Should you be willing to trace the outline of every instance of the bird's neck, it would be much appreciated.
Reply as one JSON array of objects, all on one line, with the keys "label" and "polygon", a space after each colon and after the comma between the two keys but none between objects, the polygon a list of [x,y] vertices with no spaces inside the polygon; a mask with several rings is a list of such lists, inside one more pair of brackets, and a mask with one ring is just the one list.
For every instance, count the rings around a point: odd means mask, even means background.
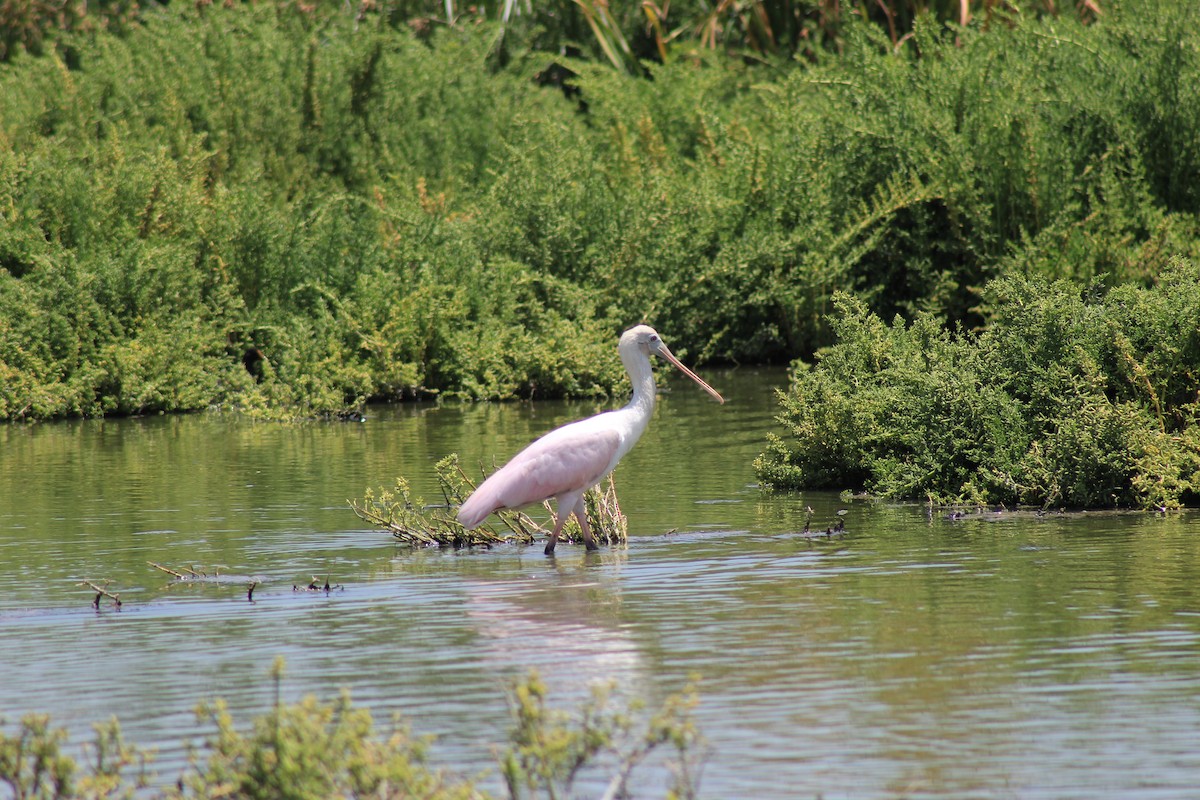
[{"label": "bird's neck", "polygon": [[652,417],[656,399],[657,389],[652,369],[648,359],[640,359],[626,365],[633,389],[633,393],[630,401],[624,409],[630,413],[634,420],[635,438],[641,434]]},{"label": "bird's neck", "polygon": [[613,412],[615,420],[619,420],[618,428],[621,432],[621,443],[616,458],[618,460],[631,449],[644,432],[653,414],[656,397],[656,387],[652,369],[648,355],[622,348],[621,356],[632,386],[633,392],[629,403],[620,410]]},{"label": "bird's neck", "polygon": [[653,411],[656,399],[656,383],[652,372],[648,367],[642,375],[630,375],[633,386],[633,394],[627,408],[637,411],[648,419]]}]

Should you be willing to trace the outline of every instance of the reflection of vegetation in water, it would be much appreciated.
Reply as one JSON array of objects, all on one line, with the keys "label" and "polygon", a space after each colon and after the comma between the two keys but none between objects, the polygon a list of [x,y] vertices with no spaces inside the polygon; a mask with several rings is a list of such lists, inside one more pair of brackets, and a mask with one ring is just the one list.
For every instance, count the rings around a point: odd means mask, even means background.
[{"label": "reflection of vegetation in water", "polygon": [[[274,709],[255,719],[251,732],[240,731],[223,700],[204,702],[197,707],[198,721],[216,728],[193,754],[191,765],[173,785],[154,794],[159,800],[224,797],[259,798],[383,798],[479,799],[489,797],[469,778],[431,767],[425,757],[430,739],[416,736],[397,718],[386,736],[379,733],[368,710],[354,707],[347,691],[329,704],[310,696],[291,706],[277,701]],[[497,751],[500,769],[510,798],[568,797],[580,771],[603,763],[612,773],[605,797],[622,797],[631,774],[654,750],[667,750],[666,764],[673,776],[668,797],[695,797],[699,735],[691,716],[697,700],[693,685],[667,698],[661,710],[644,720],[637,702],[619,708],[612,700],[612,686],[595,686],[577,715],[547,707],[547,687],[535,673],[515,684],[511,692],[514,722],[507,745]],[[12,736],[0,731],[0,779],[18,798],[70,799],[151,796],[146,789],[153,752],[125,743],[117,719],[95,726],[96,738],[83,764],[66,754],[67,731],[51,727],[47,715],[26,715]],[[279,658],[272,670],[277,699],[284,666]]]},{"label": "reflection of vegetation in water", "polygon": [[1155,286],[1079,289],[1067,283],[1012,278],[994,283],[984,295],[994,322],[980,333],[947,332],[933,316],[920,314],[910,326],[898,320],[890,326],[852,297],[838,298],[837,340],[812,367],[799,363],[790,390],[779,393],[786,436],[773,436],[756,465],[761,480],[775,487],[829,487],[861,489],[896,499],[1082,507],[1172,507],[1200,502],[1200,266],[1178,260]]},{"label": "reflection of vegetation in water", "polygon": [[[451,454],[437,463],[436,473],[443,500],[443,504],[429,505],[411,492],[409,481],[402,476],[397,478],[394,489],[366,490],[363,499],[348,501],[356,514],[365,521],[388,530],[400,541],[417,546],[469,547],[511,543],[531,544],[538,535],[549,535],[550,531],[521,511],[501,511],[491,516],[499,520],[499,525],[483,524],[472,530],[466,530],[456,519],[457,508],[476,486],[459,464],[457,454]],[[599,544],[621,544],[627,540],[627,521],[618,504],[613,480],[611,474],[603,491],[597,486],[585,494],[588,517],[594,537]],[[559,537],[573,543],[582,543],[582,533],[577,522],[571,516]],[[542,504],[552,515],[554,510],[549,500]]]}]

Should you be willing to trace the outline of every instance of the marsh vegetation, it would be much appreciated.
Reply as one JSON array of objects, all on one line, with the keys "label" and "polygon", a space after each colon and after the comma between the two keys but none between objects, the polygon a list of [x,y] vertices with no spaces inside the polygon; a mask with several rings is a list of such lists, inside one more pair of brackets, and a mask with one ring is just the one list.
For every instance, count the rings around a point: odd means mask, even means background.
[{"label": "marsh vegetation", "polygon": [[[1177,293],[1192,287],[1200,230],[1200,15],[1189,4],[1131,0],[1055,10],[1053,3],[761,3],[643,7],[641,15],[592,2],[477,5],[363,4],[101,5],[92,16],[41,16],[37,5],[6,5],[0,86],[0,417],[9,421],[224,408],[269,417],[343,416],[371,402],[425,397],[490,398],[600,397],[625,391],[612,341],[629,323],[652,320],[690,362],[797,363],[797,389],[781,402],[789,432],[760,460],[762,478],[775,486],[830,485],[921,499],[1171,507],[1194,499],[1196,326]],[[920,408],[930,387],[844,355],[878,336],[878,320],[918,359],[955,358],[949,377],[1009,371],[1011,383],[973,402],[970,419]],[[865,384],[884,384],[908,411],[846,425],[822,418],[830,442],[806,441],[804,413],[831,416]],[[986,360],[1015,341],[1055,350],[1025,365]],[[815,380],[852,382],[825,409],[807,409]],[[973,430],[924,433],[950,417]],[[1015,430],[981,447],[979,434]],[[933,396],[953,408],[955,386]],[[794,459],[832,451],[797,470]]]}]

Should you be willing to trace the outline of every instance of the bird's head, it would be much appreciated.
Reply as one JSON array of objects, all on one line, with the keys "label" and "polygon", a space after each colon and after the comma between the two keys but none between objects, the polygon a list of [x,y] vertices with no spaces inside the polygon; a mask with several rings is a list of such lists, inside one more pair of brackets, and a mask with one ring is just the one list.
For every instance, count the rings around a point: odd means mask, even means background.
[{"label": "bird's head", "polygon": [[653,354],[660,355],[665,350],[669,351],[659,335],[652,327],[642,324],[628,329],[621,337],[619,346],[622,351],[632,347],[647,355]]},{"label": "bird's head", "polygon": [[724,403],[723,397],[697,375],[685,366],[675,357],[656,331],[651,327],[645,324],[636,326],[625,331],[620,340],[619,350],[623,354],[632,350],[644,354],[647,358],[651,354],[657,355],[670,363],[693,380],[719,402]]}]

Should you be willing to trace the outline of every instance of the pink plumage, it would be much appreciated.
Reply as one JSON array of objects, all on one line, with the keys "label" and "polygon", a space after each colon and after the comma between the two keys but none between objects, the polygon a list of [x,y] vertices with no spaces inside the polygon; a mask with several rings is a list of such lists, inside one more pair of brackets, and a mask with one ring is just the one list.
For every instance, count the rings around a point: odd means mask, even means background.
[{"label": "pink plumage", "polygon": [[620,436],[615,430],[603,430],[589,433],[572,431],[578,422],[552,431],[537,440],[483,482],[460,508],[458,514],[459,521],[467,528],[475,528],[495,510],[520,508],[554,498],[582,487],[586,489],[599,483],[607,473],[605,466],[612,461],[620,445]]},{"label": "pink plumage", "polygon": [[633,398],[624,408],[607,412],[557,428],[532,443],[481,484],[458,510],[458,521],[468,529],[476,528],[492,512],[504,509],[515,509],[554,498],[557,502],[556,522],[545,549],[551,555],[566,518],[573,512],[578,518],[588,550],[597,549],[584,512],[583,494],[610,473],[641,436],[652,415],[655,399],[655,386],[649,355],[653,353],[669,361],[722,403],[724,398],[674,357],[655,331],[641,324],[625,332],[620,339],[619,354],[633,384]]}]

